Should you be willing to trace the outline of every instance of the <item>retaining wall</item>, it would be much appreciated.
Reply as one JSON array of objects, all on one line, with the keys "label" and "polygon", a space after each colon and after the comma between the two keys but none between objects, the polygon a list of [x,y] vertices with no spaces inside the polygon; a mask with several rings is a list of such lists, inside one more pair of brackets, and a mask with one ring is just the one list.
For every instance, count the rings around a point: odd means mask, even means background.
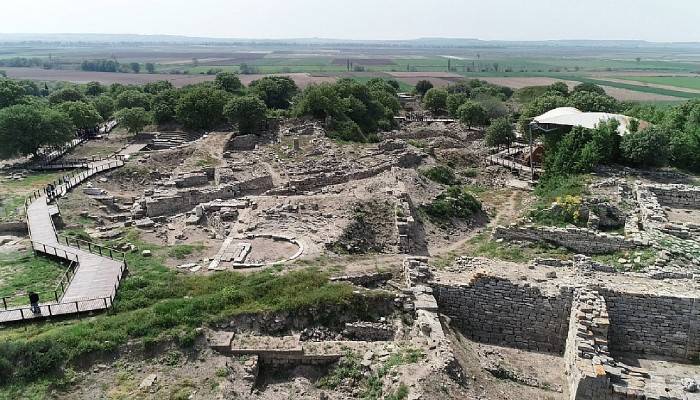
[{"label": "retaining wall", "polygon": [[620,251],[633,249],[641,245],[640,242],[626,239],[622,236],[596,232],[588,229],[576,228],[566,228],[542,227],[530,225],[505,227],[501,226],[496,227],[493,235],[495,239],[515,240],[550,243],[565,247],[579,253],[588,254],[606,254]]},{"label": "retaining wall", "polygon": [[661,205],[676,208],[700,209],[700,188],[692,186],[680,184],[668,184],[666,185],[647,185],[648,189],[656,195],[658,201]]},{"label": "retaining wall", "polygon": [[622,351],[640,354],[651,354],[690,359],[697,359],[700,355],[700,300],[696,298],[682,297],[658,296],[647,294],[622,293],[602,288],[599,290],[605,298],[611,322],[609,337],[611,347],[613,351]]},{"label": "retaining wall", "polygon": [[573,289],[566,287],[561,288],[559,294],[548,294],[526,284],[516,284],[506,279],[479,275],[468,285],[447,285],[433,282],[433,288],[440,311],[451,318],[454,325],[461,329],[464,334],[477,341],[541,352],[562,354],[564,350],[568,331]]},{"label": "retaining wall", "polygon": [[28,230],[26,222],[6,222],[4,223],[0,223],[0,234],[24,235],[28,234]]}]

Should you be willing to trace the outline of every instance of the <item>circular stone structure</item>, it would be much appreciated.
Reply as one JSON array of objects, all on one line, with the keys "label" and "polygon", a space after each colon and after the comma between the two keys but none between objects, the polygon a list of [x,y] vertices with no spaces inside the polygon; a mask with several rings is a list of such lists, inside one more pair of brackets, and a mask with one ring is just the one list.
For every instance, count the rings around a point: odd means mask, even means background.
[{"label": "circular stone structure", "polygon": [[249,234],[244,237],[245,243],[238,244],[244,248],[245,257],[240,257],[239,262],[234,262],[234,267],[241,268],[271,265],[291,261],[299,257],[303,252],[303,245],[296,238],[273,234]]}]

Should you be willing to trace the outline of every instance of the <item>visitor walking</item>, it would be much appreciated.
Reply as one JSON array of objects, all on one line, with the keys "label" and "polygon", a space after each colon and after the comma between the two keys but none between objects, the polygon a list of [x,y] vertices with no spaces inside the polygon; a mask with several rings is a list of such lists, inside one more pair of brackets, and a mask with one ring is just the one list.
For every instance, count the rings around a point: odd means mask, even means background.
[{"label": "visitor walking", "polygon": [[30,302],[31,310],[34,314],[41,314],[41,310],[39,306],[39,295],[36,293],[30,290],[29,294],[29,298]]}]

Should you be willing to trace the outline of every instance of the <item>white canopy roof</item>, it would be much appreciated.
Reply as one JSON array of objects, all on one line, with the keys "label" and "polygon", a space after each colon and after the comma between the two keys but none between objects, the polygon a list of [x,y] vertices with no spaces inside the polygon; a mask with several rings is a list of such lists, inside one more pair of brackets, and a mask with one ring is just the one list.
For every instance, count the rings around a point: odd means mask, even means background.
[{"label": "white canopy roof", "polygon": [[[584,112],[572,107],[561,107],[554,109],[534,118],[533,121],[541,125],[546,124],[568,126],[581,126],[586,128],[593,129],[602,122],[614,119],[619,122],[618,131],[621,136],[629,133],[629,127],[630,123],[633,118],[624,115],[599,112]],[[644,127],[645,122],[640,121],[640,128]]]}]

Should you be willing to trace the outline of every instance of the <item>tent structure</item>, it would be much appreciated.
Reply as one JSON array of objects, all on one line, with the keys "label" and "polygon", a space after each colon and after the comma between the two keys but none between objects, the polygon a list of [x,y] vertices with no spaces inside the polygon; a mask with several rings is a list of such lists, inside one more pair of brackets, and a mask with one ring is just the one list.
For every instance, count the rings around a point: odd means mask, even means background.
[{"label": "tent structure", "polygon": [[[584,112],[572,107],[561,107],[549,111],[533,119],[533,123],[539,128],[545,130],[549,130],[554,129],[558,126],[581,126],[586,128],[593,129],[602,122],[613,119],[619,121],[618,132],[621,136],[629,133],[629,126],[634,118],[619,114],[606,113],[600,112]],[[639,120],[639,129],[646,127],[649,123]]]}]

